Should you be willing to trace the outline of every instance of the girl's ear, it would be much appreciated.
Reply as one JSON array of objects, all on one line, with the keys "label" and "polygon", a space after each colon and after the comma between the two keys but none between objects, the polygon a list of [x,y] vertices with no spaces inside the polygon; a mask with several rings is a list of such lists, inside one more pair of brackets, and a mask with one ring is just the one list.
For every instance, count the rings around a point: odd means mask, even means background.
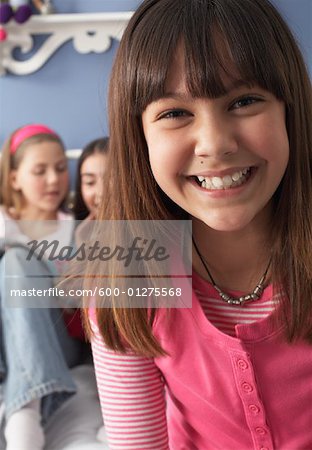
[{"label": "girl's ear", "polygon": [[18,179],[18,175],[17,170],[12,170],[9,177],[10,184],[13,190],[18,191],[21,189]]}]

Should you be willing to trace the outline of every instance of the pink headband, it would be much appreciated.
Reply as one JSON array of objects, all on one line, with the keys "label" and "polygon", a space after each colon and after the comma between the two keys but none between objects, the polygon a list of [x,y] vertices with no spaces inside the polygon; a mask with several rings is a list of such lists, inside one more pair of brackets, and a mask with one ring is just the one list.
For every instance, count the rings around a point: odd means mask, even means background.
[{"label": "pink headband", "polygon": [[43,125],[38,124],[34,124],[32,125],[28,125],[23,127],[16,131],[12,138],[11,137],[10,153],[13,154],[16,152],[17,148],[21,145],[23,141],[33,136],[40,134],[49,134],[58,137],[58,136],[54,131],[47,127]]}]

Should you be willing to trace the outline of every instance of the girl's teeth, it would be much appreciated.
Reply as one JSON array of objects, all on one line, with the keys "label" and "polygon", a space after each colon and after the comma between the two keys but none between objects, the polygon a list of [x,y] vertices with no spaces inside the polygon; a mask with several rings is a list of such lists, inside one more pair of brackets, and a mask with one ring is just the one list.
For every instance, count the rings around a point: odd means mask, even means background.
[{"label": "girl's teeth", "polygon": [[228,175],[222,178],[223,182],[223,183],[225,187],[230,187],[232,184],[233,183],[232,178],[232,177]]},{"label": "girl's teeth", "polygon": [[237,173],[234,173],[231,177],[233,181],[238,181],[240,177],[240,173],[239,172],[235,172]]},{"label": "girl's teeth", "polygon": [[246,176],[250,171],[250,167],[243,170],[235,173],[231,175],[227,175],[223,177],[212,177],[212,178],[200,176],[197,177],[200,183],[201,183],[201,187],[206,189],[213,190],[228,189],[228,188],[240,186],[246,180]]},{"label": "girl's teeth", "polygon": [[213,186],[217,188],[219,188],[223,187],[223,180],[221,178],[217,177],[213,177],[211,181]]}]

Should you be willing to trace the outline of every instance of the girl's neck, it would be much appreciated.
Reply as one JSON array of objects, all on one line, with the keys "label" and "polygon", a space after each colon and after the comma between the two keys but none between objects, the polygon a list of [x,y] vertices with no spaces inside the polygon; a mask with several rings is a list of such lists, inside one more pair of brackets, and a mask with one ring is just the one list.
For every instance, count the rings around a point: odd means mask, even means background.
[{"label": "girl's neck", "polygon": [[31,239],[40,239],[44,237],[49,235],[57,230],[58,226],[56,221],[58,217],[58,211],[47,212],[32,208],[33,207],[25,207],[17,214],[14,213],[10,215],[13,219],[18,220],[18,227],[21,233]]},{"label": "girl's neck", "polygon": [[[267,266],[270,259],[270,230],[269,221],[258,222],[254,224],[250,224],[246,229],[232,232],[222,232],[214,230],[208,227],[203,223],[194,219],[193,222],[193,236],[200,252],[205,261],[217,285],[223,289],[243,291],[248,293],[253,290],[263,274]],[[211,281],[195,250],[193,248],[193,266],[196,272],[206,280]]]},{"label": "girl's neck", "polygon": [[20,219],[23,220],[36,221],[57,220],[58,215],[58,211],[44,211],[31,207],[25,207],[21,210],[20,215]]}]

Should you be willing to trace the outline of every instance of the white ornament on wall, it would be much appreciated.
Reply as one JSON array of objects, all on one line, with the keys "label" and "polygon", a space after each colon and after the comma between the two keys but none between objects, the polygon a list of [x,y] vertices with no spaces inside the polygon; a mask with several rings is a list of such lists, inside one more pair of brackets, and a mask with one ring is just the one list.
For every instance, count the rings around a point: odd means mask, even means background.
[{"label": "white ornament on wall", "polygon": [[[119,12],[114,13],[97,13],[75,14],[55,14],[43,16],[32,16],[29,21],[22,25],[18,25],[12,21],[7,26],[8,37],[6,41],[0,43],[0,76],[8,72],[17,75],[28,75],[40,69],[63,44],[71,40],[76,51],[80,53],[85,54],[92,52],[99,53],[105,52],[110,48],[112,39],[120,40],[124,30],[133,12]],[[38,49],[25,60],[17,60],[14,56],[14,50],[19,49],[24,54],[31,52],[34,48],[35,41],[34,38],[37,35],[46,35],[47,37]]]}]

